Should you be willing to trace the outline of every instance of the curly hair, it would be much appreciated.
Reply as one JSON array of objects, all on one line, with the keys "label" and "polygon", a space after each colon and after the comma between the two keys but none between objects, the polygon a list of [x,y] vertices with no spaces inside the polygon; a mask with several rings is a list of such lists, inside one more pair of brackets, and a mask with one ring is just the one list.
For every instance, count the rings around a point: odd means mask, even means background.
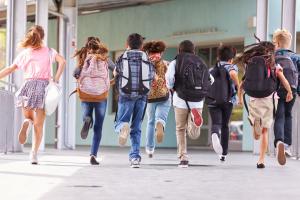
[{"label": "curly hair", "polygon": [[149,41],[151,42],[146,42],[143,46],[142,50],[148,53],[160,53],[164,52],[166,48],[166,44],[162,41]]}]

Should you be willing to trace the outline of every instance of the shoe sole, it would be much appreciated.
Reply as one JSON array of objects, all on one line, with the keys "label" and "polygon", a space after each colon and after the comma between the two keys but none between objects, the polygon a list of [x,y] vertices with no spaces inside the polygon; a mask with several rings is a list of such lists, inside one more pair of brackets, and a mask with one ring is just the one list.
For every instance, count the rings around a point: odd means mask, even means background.
[{"label": "shoe sole", "polygon": [[188,165],[178,165],[178,168],[188,168]]},{"label": "shoe sole", "polygon": [[123,124],[125,125],[123,126],[119,135],[119,144],[120,146],[124,146],[127,142],[128,137],[130,128],[128,123],[125,123],[127,124]]},{"label": "shoe sole", "polygon": [[158,122],[156,125],[156,137],[157,143],[162,143],[164,136],[164,129],[162,123]]},{"label": "shoe sole", "polygon": [[131,168],[140,168],[140,165],[131,165]]},{"label": "shoe sole", "polygon": [[283,143],[279,143],[277,147],[277,159],[279,164],[281,165],[285,165],[286,163],[286,159],[284,145]]},{"label": "shoe sole", "polygon": [[153,158],[153,154],[148,154],[149,159],[150,158]]},{"label": "shoe sole", "polygon": [[193,121],[195,125],[195,126],[200,127],[201,127],[203,123],[203,119],[201,115],[196,109],[192,109],[191,112],[191,116]]},{"label": "shoe sole", "polygon": [[219,138],[216,138],[216,140],[214,140],[214,137],[219,137],[218,136],[214,136],[213,134],[212,139],[212,145],[214,150],[216,154],[221,155],[223,153],[223,149],[220,143],[220,142]]},{"label": "shoe sole", "polygon": [[25,143],[27,139],[27,131],[29,127],[30,123],[29,121],[25,121],[25,123],[24,121],[20,130],[18,140],[19,138],[19,143],[21,144],[25,144]]},{"label": "shoe sole", "polygon": [[80,133],[81,139],[85,140],[87,137],[89,133],[90,128],[92,120],[89,116],[88,118],[85,119],[83,126]]}]

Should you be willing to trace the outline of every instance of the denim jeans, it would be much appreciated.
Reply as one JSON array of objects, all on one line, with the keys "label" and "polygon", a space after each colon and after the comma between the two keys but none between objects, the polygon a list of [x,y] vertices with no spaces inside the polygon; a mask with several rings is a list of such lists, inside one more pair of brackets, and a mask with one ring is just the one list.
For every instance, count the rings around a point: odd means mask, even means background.
[{"label": "denim jeans", "polygon": [[141,131],[141,126],[144,114],[145,114],[145,110],[147,98],[146,96],[135,99],[120,96],[119,98],[118,105],[118,109],[116,117],[115,126],[115,132],[120,133],[120,131],[125,123],[129,123],[131,119],[131,124],[130,129],[131,127],[130,135],[131,145],[131,149],[129,155],[129,160],[133,159],[134,158],[141,159],[140,153]]},{"label": "denim jeans", "polygon": [[[107,104],[107,100],[100,102],[81,102],[82,109],[83,115],[83,120],[87,117],[91,117],[91,118],[93,122],[93,128],[94,132],[91,149],[91,155],[97,156],[97,154],[99,147],[102,135],[102,131],[103,123],[106,111]],[[95,120],[93,120],[93,112],[95,109]]]},{"label": "denim jeans", "polygon": [[215,106],[213,106],[209,107],[209,112],[211,117],[212,123],[211,130],[211,134],[216,133],[221,138],[221,142],[220,140],[223,150],[222,156],[223,155],[227,155],[228,151],[229,135],[229,126],[228,126],[230,118],[232,113],[233,105],[232,103],[226,103],[226,104]]},{"label": "denim jeans", "polygon": [[290,102],[286,102],[285,99],[281,98],[278,100],[278,104],[275,118],[274,127],[274,131],[275,137],[274,144],[276,148],[276,144],[279,140],[289,145],[293,144],[292,143],[292,109],[296,99],[296,95],[294,95],[294,97]]},{"label": "denim jeans", "polygon": [[171,102],[170,97],[167,101],[159,102],[148,103],[147,108],[147,114],[148,120],[146,132],[146,149],[150,151],[153,151],[155,147],[155,141],[154,137],[155,131],[155,127],[157,122],[160,122],[163,126],[165,128],[166,123],[169,111],[171,106]]}]

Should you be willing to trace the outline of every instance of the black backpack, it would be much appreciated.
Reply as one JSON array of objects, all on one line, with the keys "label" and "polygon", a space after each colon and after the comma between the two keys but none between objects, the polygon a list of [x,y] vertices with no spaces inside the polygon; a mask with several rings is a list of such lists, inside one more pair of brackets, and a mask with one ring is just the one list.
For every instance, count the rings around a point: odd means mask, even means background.
[{"label": "black backpack", "polygon": [[218,62],[210,71],[210,74],[214,77],[214,81],[210,88],[210,89],[206,98],[206,104],[211,105],[221,105],[227,103],[231,100],[231,98],[233,95],[233,90],[230,79],[230,76],[228,72],[225,67],[227,65],[222,65]]},{"label": "black backpack", "polygon": [[204,99],[208,92],[210,84],[209,79],[209,72],[207,67],[203,60],[199,57],[191,53],[179,53],[176,58],[175,79],[175,83],[174,87],[179,97],[185,101],[198,102]]},{"label": "black backpack", "polygon": [[[283,73],[285,77],[288,81],[291,87],[292,88],[297,89],[298,85],[298,71],[296,67],[296,66],[292,60],[289,55],[276,55],[275,60],[277,64],[281,64],[280,65],[283,69]],[[278,91],[278,95],[281,97],[285,97],[287,92],[286,91],[283,85],[280,83]]]},{"label": "black backpack", "polygon": [[255,56],[250,59],[247,65],[245,70],[245,74],[243,78],[244,81],[243,86],[244,89],[246,94],[250,96],[250,97],[261,98],[267,97],[274,93],[277,89],[277,79],[275,75],[275,69],[274,69],[269,66],[267,66],[266,62],[263,56]]}]

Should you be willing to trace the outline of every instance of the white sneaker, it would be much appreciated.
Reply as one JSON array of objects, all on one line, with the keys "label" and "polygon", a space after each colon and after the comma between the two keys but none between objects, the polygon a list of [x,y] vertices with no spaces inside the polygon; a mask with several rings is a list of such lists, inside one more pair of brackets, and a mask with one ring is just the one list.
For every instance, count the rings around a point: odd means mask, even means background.
[{"label": "white sneaker", "polygon": [[286,160],[285,151],[284,143],[280,141],[278,141],[276,145],[276,157],[278,161],[278,162],[280,165],[284,165],[286,164]]},{"label": "white sneaker", "polygon": [[214,150],[218,155],[222,155],[223,151],[223,149],[220,143],[220,141],[218,135],[215,133],[213,133],[212,136],[212,145]]},{"label": "white sneaker", "polygon": [[36,165],[38,164],[37,152],[32,151],[30,154],[30,160],[31,164]]},{"label": "white sneaker", "polygon": [[285,155],[288,157],[292,157],[293,155],[291,149],[291,145],[284,144],[285,146]]},{"label": "white sneaker", "polygon": [[133,158],[130,162],[130,164],[131,168],[140,168],[140,159],[137,158]]},{"label": "white sneaker", "polygon": [[148,150],[150,149],[145,148],[146,153],[150,159],[151,158],[152,158],[154,153],[154,149],[152,150]]},{"label": "white sneaker", "polygon": [[122,127],[120,132],[119,135],[119,142],[120,146],[124,146],[126,144],[130,131],[129,123],[124,123],[123,127]]}]

